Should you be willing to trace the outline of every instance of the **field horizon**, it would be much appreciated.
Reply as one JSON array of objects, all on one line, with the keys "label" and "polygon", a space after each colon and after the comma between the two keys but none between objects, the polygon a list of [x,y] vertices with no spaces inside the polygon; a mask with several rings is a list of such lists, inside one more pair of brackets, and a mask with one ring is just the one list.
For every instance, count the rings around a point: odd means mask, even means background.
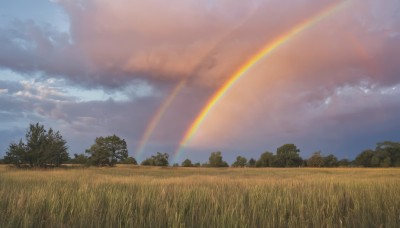
[{"label": "field horizon", "polygon": [[36,170],[11,168],[2,164],[0,168],[0,227],[7,227],[196,227],[398,227],[400,223],[400,169],[392,168],[224,168],[144,167],[123,165],[113,168],[83,168]]}]

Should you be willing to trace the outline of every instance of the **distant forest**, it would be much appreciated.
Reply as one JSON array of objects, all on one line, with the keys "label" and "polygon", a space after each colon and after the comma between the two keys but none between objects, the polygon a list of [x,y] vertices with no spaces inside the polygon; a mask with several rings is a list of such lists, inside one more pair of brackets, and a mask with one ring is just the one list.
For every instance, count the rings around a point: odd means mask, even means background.
[{"label": "distant forest", "polygon": [[[54,167],[58,167],[64,164],[79,164],[87,166],[114,166],[117,164],[127,164],[138,165],[136,159],[128,156],[127,145],[125,141],[116,135],[96,138],[94,144],[82,154],[74,154],[72,159],[66,150],[68,150],[67,143],[58,131],[56,132],[51,129],[46,130],[43,125],[38,123],[30,125],[25,136],[25,141],[21,139],[18,143],[10,143],[10,144],[3,159],[0,159],[0,163],[7,164],[11,164],[17,167],[38,167],[43,168]],[[339,160],[335,155],[331,154],[324,156],[321,151],[315,152],[309,158],[305,159],[300,156],[300,151],[295,144],[286,144],[276,149],[276,153],[268,152],[263,152],[257,160],[253,158],[248,159],[243,156],[237,156],[236,161],[231,164],[231,167],[400,167],[400,142],[385,141],[376,144],[376,148],[363,151],[353,160],[345,159]],[[181,164],[171,164],[175,167],[179,166],[186,167],[229,167],[229,164],[224,160],[220,151],[211,153],[208,161],[202,164],[198,163],[194,163],[189,159],[184,160]],[[140,165],[145,166],[170,166],[168,153],[157,153],[142,161]]]}]

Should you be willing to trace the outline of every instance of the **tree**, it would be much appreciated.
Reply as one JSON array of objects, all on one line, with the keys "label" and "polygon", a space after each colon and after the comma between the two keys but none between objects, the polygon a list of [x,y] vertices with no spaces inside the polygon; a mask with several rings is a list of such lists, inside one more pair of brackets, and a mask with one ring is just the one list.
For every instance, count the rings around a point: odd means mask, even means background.
[{"label": "tree", "polygon": [[114,166],[118,162],[125,160],[128,156],[127,144],[124,139],[120,139],[118,136],[114,135],[113,136],[103,137],[99,137],[95,139],[95,143],[85,152],[91,155],[89,158],[91,164],[99,166]]},{"label": "tree", "polygon": [[249,159],[248,163],[248,167],[255,167],[256,165],[256,160],[254,158],[250,158],[252,159]]},{"label": "tree", "polygon": [[257,167],[271,167],[273,164],[275,160],[275,157],[273,153],[267,151],[263,153],[257,161],[255,165]]},{"label": "tree", "polygon": [[83,154],[74,154],[74,158],[72,158],[69,162],[73,164],[87,164],[88,160],[88,157]]},{"label": "tree", "polygon": [[192,161],[189,159],[185,159],[182,163],[182,167],[193,167]]},{"label": "tree", "polygon": [[152,158],[148,158],[144,160],[141,162],[142,167],[143,166],[155,166],[154,160]]},{"label": "tree", "polygon": [[274,163],[275,166],[280,167],[294,167],[299,166],[302,164],[302,160],[300,156],[299,155],[300,150],[293,144],[286,144],[282,146],[278,148],[277,147],[277,152],[276,159]]},{"label": "tree", "polygon": [[324,160],[322,156],[321,157],[321,153],[319,150],[318,152],[314,152],[312,156],[307,160],[307,166],[310,167],[320,167],[324,165]]},{"label": "tree", "polygon": [[338,166],[341,167],[348,167],[350,165],[350,161],[347,159],[342,159],[338,161]]},{"label": "tree", "polygon": [[372,158],[374,155],[374,151],[370,150],[365,150],[356,157],[355,161],[356,165],[366,167],[371,167],[372,165],[371,160],[372,162]]},{"label": "tree", "polygon": [[128,164],[137,165],[137,162],[135,158],[131,157],[128,157],[120,162],[123,164]]},{"label": "tree", "polygon": [[157,152],[158,153],[154,156],[152,156],[152,158],[154,161],[156,166],[168,166],[169,164],[168,160],[169,156],[167,153],[163,153]]},{"label": "tree", "polygon": [[221,153],[221,152],[217,151],[219,152],[212,152],[209,158],[209,164],[208,162],[209,167],[229,167],[229,165],[224,161],[223,160]]},{"label": "tree", "polygon": [[327,155],[329,156],[323,157],[323,166],[326,167],[337,167],[338,165],[338,161],[337,157],[332,154]]},{"label": "tree", "polygon": [[386,167],[390,159],[390,166],[396,167],[400,167],[400,143],[398,142],[384,141],[386,142],[383,142],[377,143],[376,150],[378,152],[385,152],[388,154],[389,158],[384,158],[385,161],[382,161],[382,166]]},{"label": "tree", "polygon": [[231,165],[234,167],[245,167],[247,163],[247,159],[246,158],[241,156],[237,156],[236,161]]},{"label": "tree", "polygon": [[168,160],[169,156],[167,153],[163,153],[157,152],[157,154],[152,156],[151,157],[146,159],[143,161],[142,161],[141,165],[148,166],[168,166],[169,164]]},{"label": "tree", "polygon": [[8,149],[4,158],[5,162],[12,164],[15,164],[18,168],[22,165],[27,165],[31,167],[36,167],[59,166],[64,162],[69,160],[69,156],[67,150],[66,142],[58,131],[54,132],[51,127],[49,130],[45,130],[44,126],[38,123],[34,124],[30,124],[25,137],[26,139],[26,144],[20,139],[19,143],[11,143]]}]

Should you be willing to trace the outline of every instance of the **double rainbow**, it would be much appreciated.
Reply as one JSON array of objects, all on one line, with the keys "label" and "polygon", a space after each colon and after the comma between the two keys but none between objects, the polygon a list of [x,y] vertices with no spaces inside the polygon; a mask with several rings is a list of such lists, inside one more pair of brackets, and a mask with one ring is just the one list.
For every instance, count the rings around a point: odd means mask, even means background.
[{"label": "double rainbow", "polygon": [[253,66],[257,64],[260,60],[269,55],[275,50],[298,35],[302,32],[311,27],[332,14],[336,11],[344,6],[348,1],[337,1],[336,3],[325,8],[320,12],[314,16],[297,25],[271,42],[266,45],[246,62],[219,88],[209,100],[197,117],[186,132],[184,136],[179,145],[178,150],[174,154],[174,159],[177,160],[182,153],[184,149],[192,139],[195,135],[199,128],[206,118],[208,114],[212,109],[221,99],[234,85],[237,81],[245,75]]},{"label": "double rainbow", "polygon": [[[189,78],[184,78],[177,83],[177,84],[171,91],[168,96],[161,105],[157,111],[151,119],[145,130],[143,135],[137,147],[136,151],[136,155],[137,159],[141,159],[141,157],[147,144],[155,129],[158,125],[160,121],[175,99],[180,92],[185,86]],[[236,31],[245,23],[248,21],[257,9],[255,5],[246,16],[239,21],[236,25],[229,29],[225,31],[213,42],[211,44],[202,57],[200,57],[200,61],[193,67],[193,72],[197,72],[201,68],[203,63],[209,58],[225,39],[232,35]]]}]

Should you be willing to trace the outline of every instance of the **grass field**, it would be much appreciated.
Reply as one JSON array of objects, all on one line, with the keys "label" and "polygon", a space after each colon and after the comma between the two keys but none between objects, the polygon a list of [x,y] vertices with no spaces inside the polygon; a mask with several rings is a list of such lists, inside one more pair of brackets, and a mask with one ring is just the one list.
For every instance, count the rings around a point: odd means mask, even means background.
[{"label": "grass field", "polygon": [[43,170],[18,170],[0,165],[0,227],[400,227],[400,169],[309,169],[305,168],[287,169],[250,169],[172,168],[152,168],[125,166],[113,168],[102,168]]}]

